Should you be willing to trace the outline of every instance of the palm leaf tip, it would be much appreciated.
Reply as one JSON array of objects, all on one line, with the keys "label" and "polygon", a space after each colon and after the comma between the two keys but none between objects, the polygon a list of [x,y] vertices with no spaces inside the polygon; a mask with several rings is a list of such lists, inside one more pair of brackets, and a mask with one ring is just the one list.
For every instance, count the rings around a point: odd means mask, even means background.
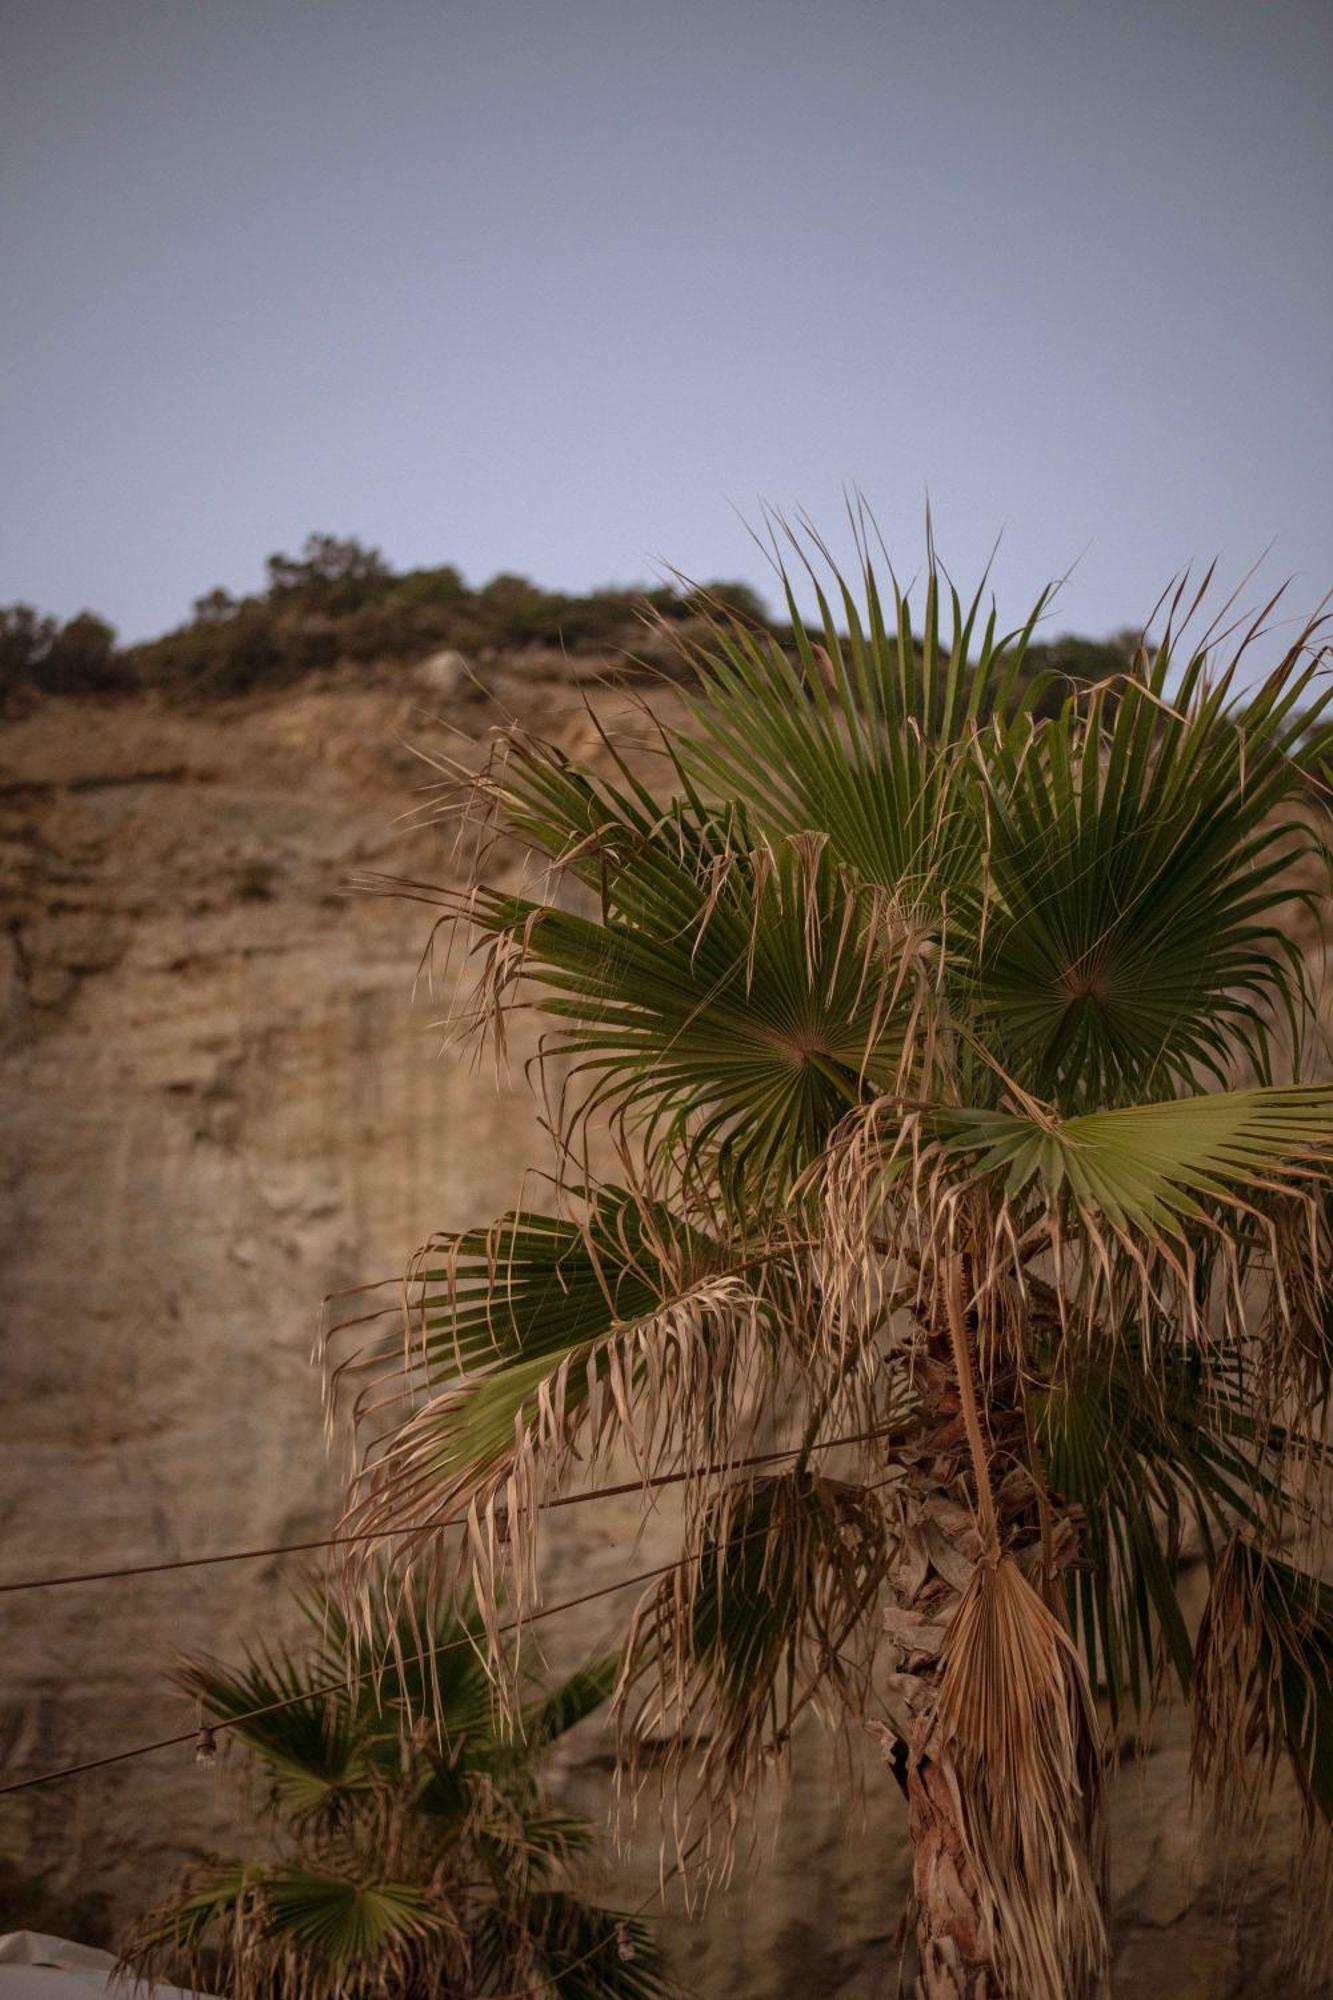
[{"label": "palm leaf tip", "polygon": [[616,1682],[618,1662],[613,1655],[602,1660],[578,1670],[533,1708],[526,1719],[526,1738],[532,1749],[543,1747],[575,1727],[611,1698]]}]

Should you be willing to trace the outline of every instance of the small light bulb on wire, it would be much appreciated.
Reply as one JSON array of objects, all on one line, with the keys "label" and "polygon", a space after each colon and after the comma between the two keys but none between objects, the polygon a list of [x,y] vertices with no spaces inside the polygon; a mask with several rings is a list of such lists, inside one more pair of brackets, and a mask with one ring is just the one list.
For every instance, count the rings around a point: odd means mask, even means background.
[{"label": "small light bulb on wire", "polygon": [[194,1761],[197,1766],[209,1768],[217,1761],[217,1747],[214,1726],[205,1722],[201,1698],[196,1703],[196,1731],[194,1755]]}]

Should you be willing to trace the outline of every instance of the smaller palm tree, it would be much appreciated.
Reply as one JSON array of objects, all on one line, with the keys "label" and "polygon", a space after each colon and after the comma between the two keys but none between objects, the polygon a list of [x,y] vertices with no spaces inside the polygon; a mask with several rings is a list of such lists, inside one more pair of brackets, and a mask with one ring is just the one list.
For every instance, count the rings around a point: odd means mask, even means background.
[{"label": "smaller palm tree", "polygon": [[[610,1663],[592,1666],[502,1718],[483,1662],[480,1623],[472,1602],[442,1610],[418,1592],[352,1628],[337,1603],[318,1593],[300,1600],[312,1638],[302,1652],[255,1647],[238,1670],[197,1658],[180,1666],[173,1678],[251,1751],[265,1789],[262,1812],[274,1836],[267,1857],[228,1861],[187,1882],[136,1927],[125,1948],[126,1965],[145,1976],[185,1959],[197,1987],[205,1970],[236,2000],[390,2000],[472,2000],[513,1994],[536,2000],[665,2000],[670,1993],[650,1930],[640,1919],[600,1906],[585,1893],[594,1829],[551,1808],[536,1772],[543,1751],[608,1697],[613,1677]],[[211,1754],[212,1732],[202,1729],[201,1749]]]}]

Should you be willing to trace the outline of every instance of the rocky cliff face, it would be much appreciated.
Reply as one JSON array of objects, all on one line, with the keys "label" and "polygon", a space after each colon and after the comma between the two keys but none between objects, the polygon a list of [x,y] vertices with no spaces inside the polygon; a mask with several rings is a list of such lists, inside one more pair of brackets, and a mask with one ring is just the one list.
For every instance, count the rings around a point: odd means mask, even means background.
[{"label": "rocky cliff face", "polygon": [[[350,878],[379,871],[439,880],[449,861],[440,827],[402,818],[427,802],[433,774],[409,746],[446,747],[440,721],[478,729],[486,711],[427,675],[408,688],[333,683],[189,715],[142,698],[109,705],[52,703],[10,727],[0,758],[0,848],[7,928],[0,932],[0,1073],[3,1361],[0,1576],[8,1578],[288,1542],[327,1533],[339,1500],[342,1467],[327,1454],[311,1343],[323,1295],[397,1270],[424,1235],[504,1209],[540,1148],[527,1096],[438,1049],[446,996],[412,984],[428,922],[418,906],[348,891]],[[173,1647],[230,1652],[281,1617],[291,1561],[268,1559],[2,1598],[0,1723],[7,1771],[18,1776],[187,1728],[193,1719],[161,1679]],[[879,1994],[909,1869],[898,1794],[869,1759],[863,1819],[846,1805],[826,1741],[803,1737],[782,1816],[769,1800],[756,1813],[756,1867],[698,1923],[670,1920],[682,1973],[700,1995],[759,2000]],[[1289,1803],[1233,1867],[1225,1903],[1222,1858],[1189,1822],[1182,1731],[1168,1722],[1155,1749],[1126,1770],[1115,1798],[1118,1993],[1206,2000],[1293,1990],[1269,1970],[1282,1922],[1277,1886],[1295,1823]],[[0,1801],[0,1925],[58,1929],[97,1943],[233,1830],[230,1786],[195,1768],[186,1747]],[[572,1509],[552,1543],[551,1596],[595,1586],[660,1558],[623,1512]],[[529,660],[496,675],[499,695],[546,728],[582,732],[580,697],[562,665]],[[609,1797],[606,1748],[593,1724],[567,1747],[561,1781],[580,1806],[599,1813]],[[557,1665],[584,1654],[614,1629],[622,1598],[550,1638]],[[657,1864],[646,1839],[628,1864],[646,1896]]]}]

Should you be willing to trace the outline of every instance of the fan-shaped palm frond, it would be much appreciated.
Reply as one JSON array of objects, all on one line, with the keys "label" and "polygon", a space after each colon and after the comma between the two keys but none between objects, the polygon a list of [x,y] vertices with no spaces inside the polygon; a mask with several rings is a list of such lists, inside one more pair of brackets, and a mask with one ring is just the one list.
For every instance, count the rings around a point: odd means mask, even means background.
[{"label": "fan-shaped palm frond", "polygon": [[789,1174],[814,1159],[841,1115],[861,1099],[867,1082],[884,1087],[903,1061],[905,960],[916,942],[908,912],[846,877],[821,837],[786,837],[771,845],[730,846],[724,833],[681,854],[679,819],[644,838],[616,869],[601,919],[515,897],[477,893],[467,903],[472,923],[491,940],[490,975],[510,988],[521,974],[554,1024],[550,1046],[588,1086],[579,1108],[584,1116],[599,1108],[639,1116],[649,1144],[688,1140],[695,1155],[710,1143],[740,1157],[757,1172]]},{"label": "fan-shaped palm frond", "polygon": [[[951,587],[952,631],[946,643],[940,627],[941,579],[932,562],[927,579],[923,631],[915,634],[909,604],[894,582],[892,612],[887,611],[867,545],[860,541],[861,603],[835,569],[832,600],[812,572],[821,625],[810,630],[784,575],[793,650],[734,621],[715,620],[709,642],[690,655],[701,689],[690,705],[694,728],[677,746],[684,769],[724,799],[742,801],[758,826],[778,838],[818,832],[862,880],[890,889],[907,907],[922,903],[936,914],[952,900],[975,907],[983,833],[967,764],[970,733],[989,712],[1021,710],[1040,690],[1036,682],[1020,692],[1026,649],[1046,602],[1040,599],[1022,628],[998,637],[994,612],[983,623],[974,653],[985,582],[965,609]],[[845,632],[836,625],[834,601],[844,617]]]},{"label": "fan-shaped palm frond", "polygon": [[1210,1202],[1239,1206],[1257,1190],[1316,1184],[1333,1172],[1333,1084],[1225,1091],[1092,1112],[1061,1120],[1018,1112],[942,1109],[929,1115],[949,1151],[969,1154],[975,1174],[1003,1173],[1006,1195],[1012,1200],[1033,1195],[1052,1207],[1066,1200],[1077,1211],[1123,1233],[1178,1240],[1188,1225],[1205,1222]]},{"label": "fan-shaped palm frond", "polygon": [[269,2000],[277,1993],[300,1995],[302,2000],[335,2000],[335,1996],[406,1992],[425,1974],[444,1992],[468,1991],[459,1979],[468,1957],[455,1920],[426,1890],[409,1884],[280,1863],[257,1862],[225,1868],[143,1923],[133,1937],[130,1963],[139,1970],[184,1959],[195,1967],[210,1938],[219,1938],[227,1955],[229,1988],[236,2000]]},{"label": "fan-shaped palm frond", "polygon": [[398,1961],[407,1977],[419,1947],[443,1927],[441,1917],[421,1890],[404,1883],[351,1880],[308,1869],[275,1868],[264,1875],[261,1891],[266,1926],[273,1942],[289,1959],[296,1973],[293,1985],[308,1992],[338,1993],[366,1980],[382,1983],[387,1967]]},{"label": "fan-shaped palm frond", "polygon": [[986,817],[988,896],[970,997],[972,1018],[1011,1074],[1068,1113],[1104,1107],[1190,1083],[1205,1071],[1223,1082],[1240,1052],[1265,1074],[1275,1006],[1293,1023],[1309,1004],[1307,968],[1290,934],[1290,916],[1311,902],[1298,863],[1319,850],[1294,757],[1304,725],[1300,705],[1313,684],[1314,664],[1301,664],[1303,642],[1256,696],[1236,693],[1233,666],[1210,688],[1206,653],[1195,653],[1174,686],[1175,651],[1168,639],[1135,673],[1070,700],[1044,724],[994,732],[977,761]]},{"label": "fan-shaped palm frond", "polygon": [[188,1664],[179,1671],[180,1683],[204,1705],[210,1715],[229,1722],[257,1710],[275,1711],[235,1725],[240,1739],[264,1756],[276,1801],[294,1825],[317,1819],[335,1823],[375,1779],[374,1764],[354,1709],[311,1691],[309,1674],[288,1655],[270,1652],[253,1657],[236,1672],[205,1660]]},{"label": "fan-shaped palm frond", "polygon": [[[487,1574],[502,1544],[518,1548],[520,1576],[529,1567],[539,1525],[533,1489],[539,1467],[549,1476],[565,1468],[578,1441],[585,1472],[609,1442],[628,1439],[642,1461],[728,1452],[738,1427],[733,1382],[774,1368],[781,1346],[780,1319],[792,1315],[783,1263],[762,1244],[749,1256],[651,1199],[609,1187],[596,1192],[575,1221],[524,1213],[505,1217],[491,1229],[437,1240],[422,1267],[414,1310],[420,1366],[401,1386],[409,1412],[381,1451],[368,1459],[355,1516],[361,1533],[431,1527],[443,1517],[470,1510],[475,1522],[468,1548]],[[385,1372],[382,1350],[348,1364],[370,1373],[370,1414],[383,1423],[376,1387]]]}]

